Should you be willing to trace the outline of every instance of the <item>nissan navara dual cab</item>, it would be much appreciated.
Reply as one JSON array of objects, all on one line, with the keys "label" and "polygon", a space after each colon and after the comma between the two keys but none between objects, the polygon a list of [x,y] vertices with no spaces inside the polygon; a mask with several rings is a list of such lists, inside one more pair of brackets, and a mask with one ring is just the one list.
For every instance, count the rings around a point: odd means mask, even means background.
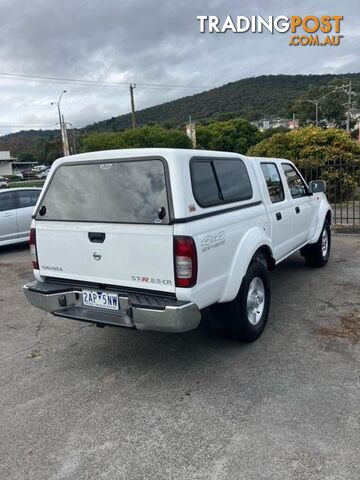
[{"label": "nissan navara dual cab", "polygon": [[99,326],[109,325],[148,330],[183,332],[198,327],[203,309],[210,307],[218,322],[245,341],[255,341],[265,328],[270,306],[270,289],[268,271],[299,249],[310,266],[323,267],[329,259],[331,238],[331,210],[324,194],[325,184],[321,181],[313,181],[308,186],[296,168],[288,159],[253,158],[233,153],[206,151],[166,149],[105,150],[58,159],[52,167],[34,211],[30,240],[35,281],[24,287],[25,295],[31,304],[56,316],[95,323]]}]

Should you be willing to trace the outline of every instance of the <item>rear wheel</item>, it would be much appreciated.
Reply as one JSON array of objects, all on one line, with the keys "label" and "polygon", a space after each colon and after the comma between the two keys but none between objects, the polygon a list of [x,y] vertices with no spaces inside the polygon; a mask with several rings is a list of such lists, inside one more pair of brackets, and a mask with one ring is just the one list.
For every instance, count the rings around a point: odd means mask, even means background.
[{"label": "rear wheel", "polygon": [[218,322],[230,333],[245,342],[252,342],[259,338],[265,328],[270,308],[270,286],[266,266],[262,263],[255,260],[250,265],[244,277],[238,294],[234,300],[230,302],[222,304],[218,304],[216,310]]},{"label": "rear wheel", "polygon": [[303,251],[306,261],[310,266],[315,267],[322,267],[326,265],[329,259],[331,247],[331,232],[330,225],[326,219],[321,233],[316,243],[311,245],[307,245]]}]

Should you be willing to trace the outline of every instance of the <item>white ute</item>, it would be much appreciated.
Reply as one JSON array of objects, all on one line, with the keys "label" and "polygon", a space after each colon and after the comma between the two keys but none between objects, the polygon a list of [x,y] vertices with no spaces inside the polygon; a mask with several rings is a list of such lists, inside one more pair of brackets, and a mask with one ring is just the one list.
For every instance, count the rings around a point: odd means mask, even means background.
[{"label": "white ute", "polygon": [[254,158],[232,153],[195,150],[160,149],[135,149],[92,152],[59,159],[53,165],[34,211],[30,240],[35,281],[24,287],[25,294],[31,304],[56,316],[95,323],[99,326],[109,325],[148,330],[181,332],[196,328],[200,323],[201,311],[210,306],[219,323],[245,341],[254,341],[260,336],[266,324],[270,305],[270,291],[268,271],[298,249],[311,266],[323,267],[329,259],[331,236],[331,209],[324,194],[325,184],[322,180],[306,183],[294,165],[288,159]]}]

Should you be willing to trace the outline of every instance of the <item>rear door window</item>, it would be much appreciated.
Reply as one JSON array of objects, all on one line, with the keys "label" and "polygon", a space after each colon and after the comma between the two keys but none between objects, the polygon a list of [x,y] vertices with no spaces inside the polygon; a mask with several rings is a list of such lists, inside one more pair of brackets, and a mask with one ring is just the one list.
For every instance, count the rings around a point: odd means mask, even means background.
[{"label": "rear door window", "polygon": [[206,160],[207,161],[196,161],[192,163],[191,167],[192,179],[194,194],[198,204],[201,206],[209,206],[218,204],[221,199],[218,186],[216,180],[211,162]]},{"label": "rear door window", "polygon": [[193,192],[197,203],[202,207],[208,207],[221,204],[240,201],[252,198],[253,193],[251,184],[246,167],[241,159],[192,159],[190,166],[191,172]]},{"label": "rear door window", "polygon": [[[151,224],[156,223],[169,223],[169,215],[164,166],[161,160],[123,161],[110,161],[106,163],[70,164],[61,166],[56,170],[41,204],[36,219],[44,220],[127,223]],[[165,215],[160,219],[158,214],[162,207],[165,211]]]},{"label": "rear door window", "polygon": [[37,201],[40,194],[40,190],[23,190],[17,192],[18,198],[18,203],[17,208],[22,208],[31,207],[35,206]]},{"label": "rear door window", "polygon": [[252,197],[252,186],[244,163],[240,159],[228,160],[222,159],[220,160],[214,160],[214,165],[222,195],[224,202],[230,202],[239,201],[248,199]]},{"label": "rear door window", "polygon": [[272,203],[280,202],[284,200],[284,192],[282,183],[278,169],[275,163],[261,163],[261,167],[267,186],[270,198]]},{"label": "rear door window", "polygon": [[16,208],[15,199],[15,192],[2,192],[4,193],[0,193],[0,212],[14,209]]}]

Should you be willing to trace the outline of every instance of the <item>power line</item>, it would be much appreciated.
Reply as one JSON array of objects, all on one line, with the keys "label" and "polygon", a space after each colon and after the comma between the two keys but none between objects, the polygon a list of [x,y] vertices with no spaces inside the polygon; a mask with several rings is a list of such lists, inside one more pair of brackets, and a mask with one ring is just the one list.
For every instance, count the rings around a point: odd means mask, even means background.
[{"label": "power line", "polygon": [[[105,81],[59,77],[51,76],[25,74],[4,72],[0,72],[0,80],[14,80],[37,81],[57,84],[61,83],[95,87],[130,88],[130,93],[133,129],[135,126],[135,113],[134,96],[133,91],[135,87],[135,83],[125,82]],[[202,85],[186,85],[164,84],[141,83],[137,83],[137,85],[144,89],[161,89],[165,88],[174,89],[187,89],[196,90],[201,89],[205,90],[213,87]],[[0,128],[13,128],[38,129],[40,128],[53,129],[53,126],[31,125],[0,125]]]},{"label": "power line", "polygon": [[[14,73],[4,72],[0,72],[0,78],[11,79],[36,80],[46,81],[58,83],[76,83],[82,85],[101,86],[124,87],[129,88],[130,82],[100,81],[94,80],[67,78],[49,76],[35,75],[31,75]],[[208,89],[214,87],[207,85],[189,85],[163,84],[141,83],[137,82],[137,86],[148,88],[163,88],[186,89]]]},{"label": "power line", "polygon": [[[54,129],[55,131],[56,127],[53,125],[6,125],[0,124],[0,128],[41,128]],[[75,128],[81,128],[79,127],[72,127]]]},{"label": "power line", "polygon": [[6,79],[14,81],[33,81],[45,83],[50,84],[62,84],[60,85],[69,84],[77,85],[81,86],[98,87],[122,88],[127,89],[127,85],[116,85],[118,86],[105,84],[104,85],[100,84],[95,84],[97,83],[91,84],[78,82],[58,80],[48,80],[40,78],[26,77],[20,77],[12,76],[14,77],[6,76],[0,73],[0,80],[4,80]]}]

